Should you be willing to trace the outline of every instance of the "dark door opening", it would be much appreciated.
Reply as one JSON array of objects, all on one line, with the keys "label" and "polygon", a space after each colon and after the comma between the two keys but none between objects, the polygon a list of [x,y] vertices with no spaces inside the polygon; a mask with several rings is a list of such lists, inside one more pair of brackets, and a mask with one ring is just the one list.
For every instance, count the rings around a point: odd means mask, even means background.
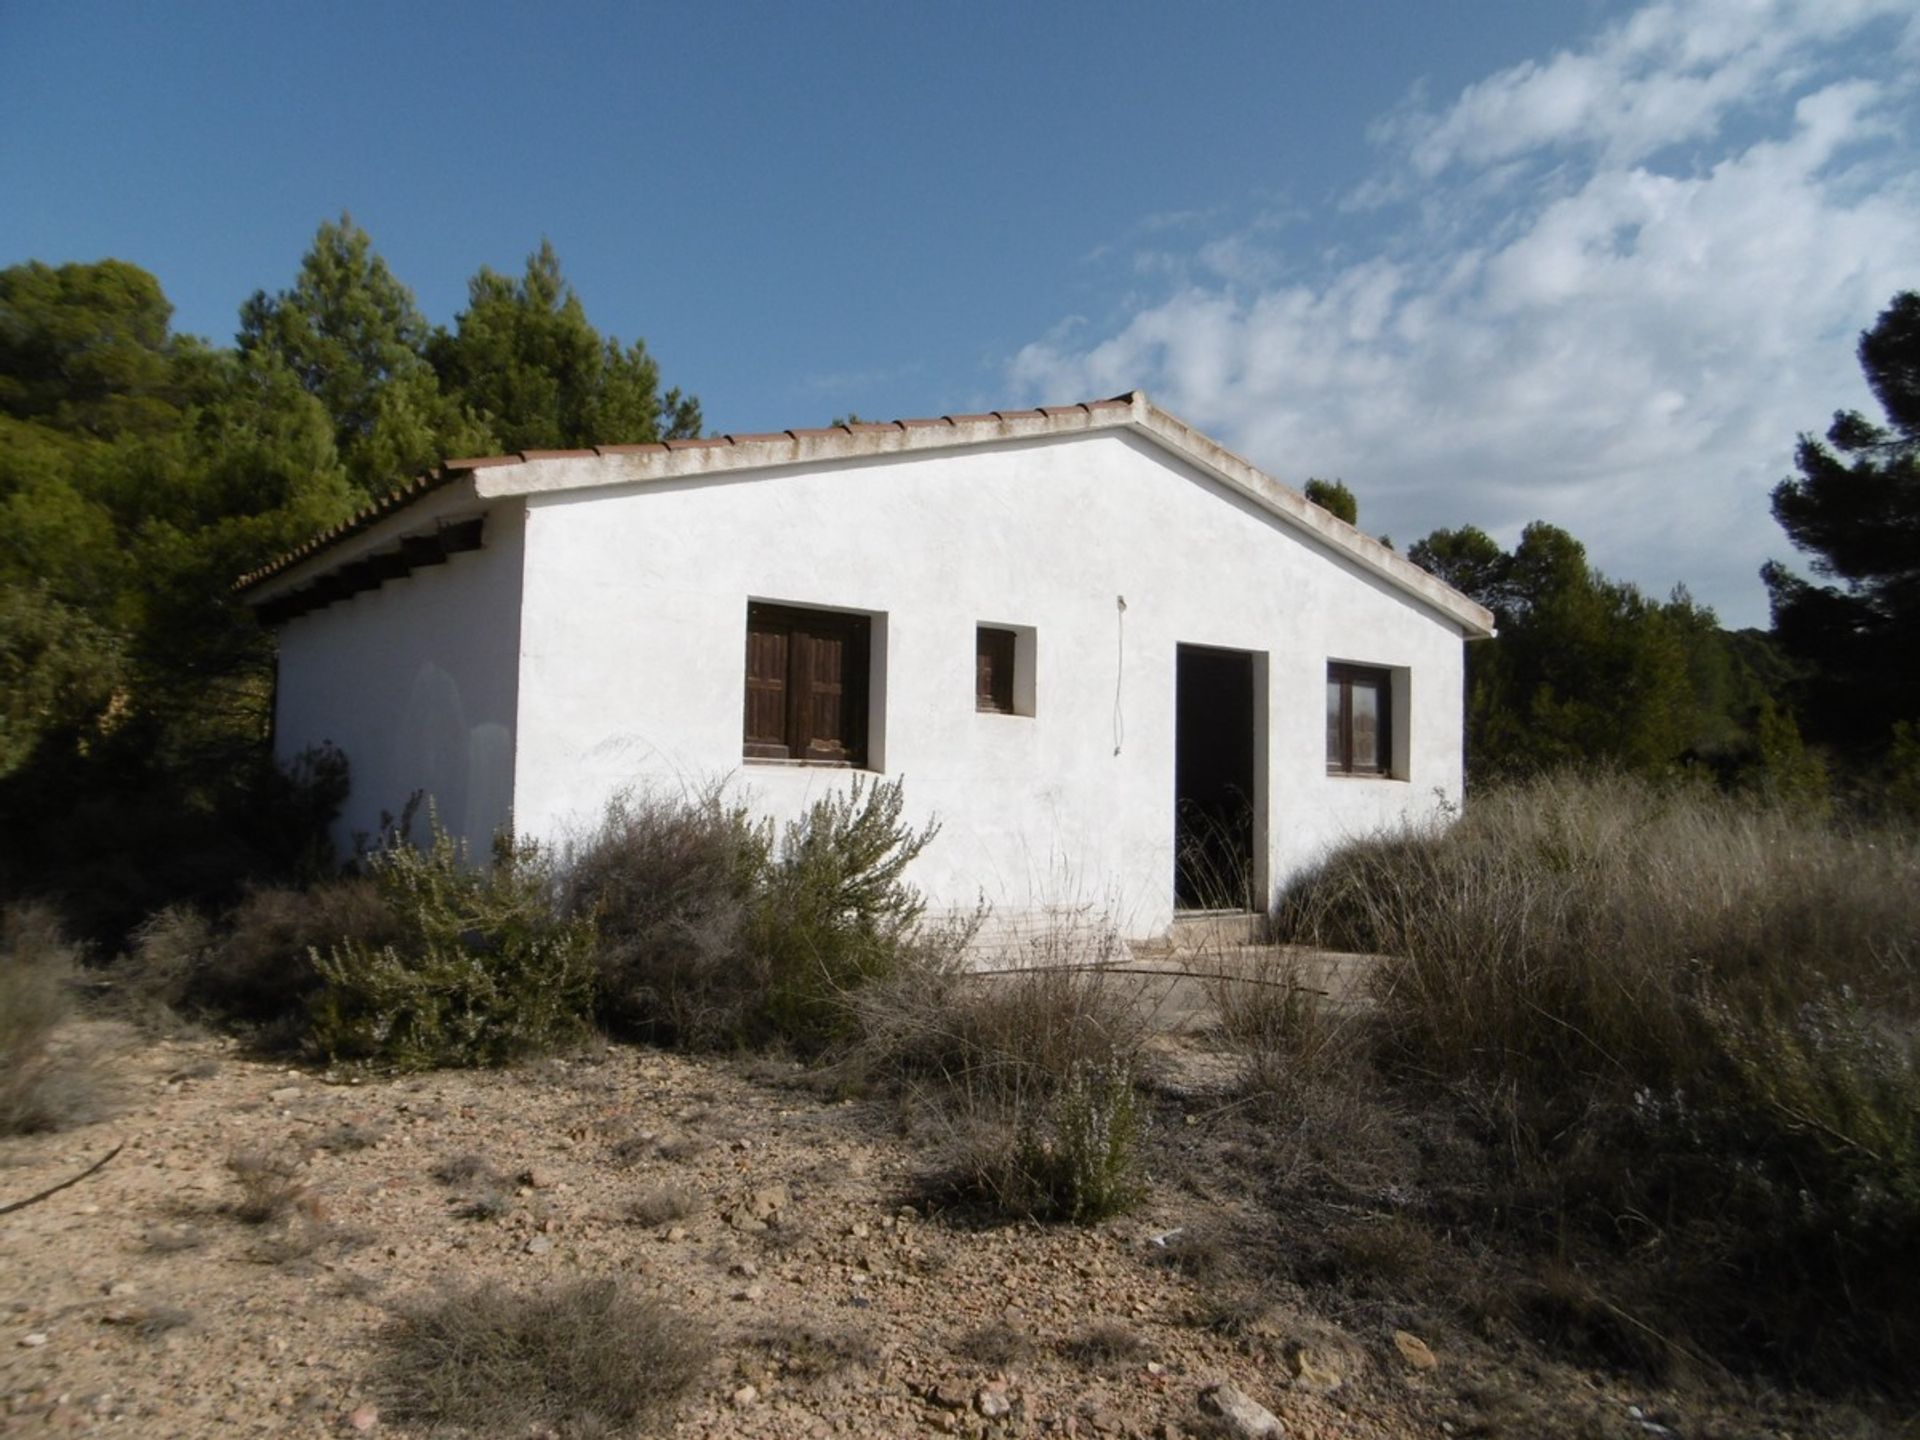
[{"label": "dark door opening", "polygon": [[1181,645],[1177,648],[1175,763],[1176,836],[1175,904],[1178,909],[1253,909],[1255,762],[1254,656],[1249,653]]}]

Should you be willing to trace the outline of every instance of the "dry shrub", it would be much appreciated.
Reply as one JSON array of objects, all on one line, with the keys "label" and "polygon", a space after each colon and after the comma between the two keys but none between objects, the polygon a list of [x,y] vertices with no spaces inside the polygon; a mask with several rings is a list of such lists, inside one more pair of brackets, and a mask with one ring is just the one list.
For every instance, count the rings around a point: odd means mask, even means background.
[{"label": "dry shrub", "polygon": [[353,944],[375,947],[398,943],[405,937],[401,923],[372,880],[364,876],[321,882],[305,889],[263,888],[249,892],[228,918],[224,934],[208,953],[191,989],[195,1000],[219,1013],[258,1024],[300,1017],[321,982],[312,955],[336,945]]},{"label": "dry shrub", "polygon": [[729,1043],[741,1029],[751,997],[742,993],[751,917],[770,857],[770,838],[740,807],[727,804],[718,786],[690,797],[628,794],[614,798],[596,831],[569,849],[563,902],[572,913],[596,916],[600,935],[598,961],[600,1017],[613,1032],[660,1042],[706,1047]]},{"label": "dry shrub", "polygon": [[147,1024],[164,1024],[182,1017],[216,1017],[255,1028],[255,1038],[273,1048],[295,1048],[305,1037],[308,1006],[322,983],[313,955],[337,945],[386,946],[406,938],[399,919],[370,878],[352,877],[320,882],[305,888],[264,888],[250,891],[217,926],[190,906],[172,905],[148,917],[131,934],[126,955],[109,972],[116,1002],[129,1017]]},{"label": "dry shrub", "polygon": [[938,1133],[942,1164],[932,1184],[933,1198],[984,1206],[997,1215],[1091,1223],[1128,1210],[1143,1194],[1142,1166],[1147,1113],[1135,1089],[1146,1025],[1137,981],[1098,968],[1118,948],[1109,929],[1054,932],[1033,942],[1023,964],[997,971],[966,973],[954,959],[916,966],[860,993],[854,1005],[860,1037],[843,1062],[842,1078],[891,1088]]},{"label": "dry shrub", "polygon": [[227,1160],[227,1167],[240,1189],[240,1198],[229,1207],[229,1213],[244,1225],[263,1226],[290,1218],[310,1189],[301,1174],[303,1167],[299,1158],[290,1154],[259,1150],[234,1152]]},{"label": "dry shrub", "polygon": [[55,1033],[71,1014],[78,950],[64,939],[56,916],[46,907],[22,904],[0,912],[0,1135],[54,1130],[96,1119],[105,1105],[99,1076],[86,1056],[57,1047]]},{"label": "dry shrub", "polygon": [[386,1332],[375,1384],[397,1421],[449,1426],[487,1435],[524,1434],[536,1426],[576,1433],[626,1429],[662,1411],[694,1384],[711,1363],[714,1342],[702,1327],[655,1300],[634,1295],[616,1280],[578,1281],[528,1294],[517,1294],[496,1283],[449,1291],[405,1307]]},{"label": "dry shrub", "polygon": [[1682,1335],[1724,1359],[1837,1383],[1913,1384],[1902,1358],[1920,1344],[1920,1295],[1904,1278],[1920,1270],[1920,852],[1911,834],[1849,830],[1789,809],[1687,787],[1558,775],[1478,796],[1457,825],[1379,836],[1339,851],[1282,897],[1278,923],[1293,939],[1376,952],[1377,1055],[1390,1073],[1478,1135],[1479,1174],[1446,1176],[1451,1207],[1503,1243],[1582,1265],[1594,1294],[1577,1305],[1534,1306],[1563,1332],[1599,1335],[1598,1316],[1619,1333]]},{"label": "dry shrub", "polygon": [[1241,1088],[1262,1118],[1283,1119],[1327,1101],[1326,1088],[1349,1093],[1365,1054],[1365,1022],[1353,1006],[1334,1002],[1324,990],[1321,976],[1298,954],[1281,947],[1238,948],[1204,952],[1196,958],[1221,1033],[1242,1061]]}]

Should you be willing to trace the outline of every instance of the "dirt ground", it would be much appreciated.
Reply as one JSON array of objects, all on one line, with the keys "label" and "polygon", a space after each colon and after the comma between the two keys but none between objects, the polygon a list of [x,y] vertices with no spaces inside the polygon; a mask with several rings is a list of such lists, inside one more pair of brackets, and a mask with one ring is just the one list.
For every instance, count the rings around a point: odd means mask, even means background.
[{"label": "dirt ground", "polygon": [[[1223,1327],[1203,1283],[1167,1264],[1167,1232],[1220,1224],[1223,1204],[1176,1164],[1229,1111],[1228,1068],[1190,1028],[1164,1039],[1156,1126],[1165,1157],[1145,1205],[1122,1220],[1090,1228],[969,1225],[913,1199],[929,1160],[890,1102],[825,1097],[780,1064],[704,1060],[626,1046],[501,1073],[446,1073],[348,1084],[251,1058],[227,1038],[157,1039],[94,1020],[73,1027],[70,1041],[106,1049],[120,1095],[114,1117],[67,1133],[0,1140],[0,1205],[38,1193],[124,1146],[97,1175],[0,1218],[0,1433],[157,1436],[416,1434],[385,1414],[373,1378],[392,1308],[442,1287],[493,1278],[520,1290],[585,1276],[617,1276],[719,1335],[718,1360],[656,1433],[680,1436],[1189,1435],[1236,1433],[1202,1409],[1202,1391],[1228,1381],[1305,1439],[1470,1434],[1652,1436],[1681,1434],[1672,1401],[1610,1379],[1429,1336],[1347,1332],[1278,1289],[1257,1317]],[[232,1157],[253,1155],[294,1165],[289,1213],[260,1225],[242,1222]]]}]

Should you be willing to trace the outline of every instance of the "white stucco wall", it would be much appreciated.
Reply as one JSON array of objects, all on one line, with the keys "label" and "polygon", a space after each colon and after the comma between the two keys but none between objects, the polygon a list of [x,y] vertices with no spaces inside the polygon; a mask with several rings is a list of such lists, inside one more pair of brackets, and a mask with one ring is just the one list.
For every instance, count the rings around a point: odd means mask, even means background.
[{"label": "white stucco wall", "polygon": [[[1163,932],[1173,916],[1175,654],[1180,643],[1255,651],[1264,680],[1266,888],[1337,841],[1460,797],[1463,640],[1459,626],[1135,435],[1121,430],[875,460],[828,461],[755,476],[692,478],[528,498],[513,811],[522,831],[550,836],[590,823],[618,787],[697,787],[727,774],[762,813],[788,818],[848,772],[741,762],[745,614],[749,598],[874,612],[875,684],[885,695],[878,769],[905,778],[910,809],[945,826],[912,876],[938,907],[967,907],[982,894],[1003,918],[1081,904],[1106,911],[1133,937]],[[1407,670],[1404,779],[1335,778],[1325,774],[1324,695],[1329,658]],[[1033,626],[1036,656],[1033,716],[982,715],[974,709],[974,629],[979,623]],[[511,586],[501,582],[484,600],[496,617]]]},{"label": "white stucco wall", "polygon": [[[341,857],[351,854],[357,839],[378,839],[383,812],[397,818],[416,790],[431,795],[443,825],[484,857],[493,834],[511,821],[524,511],[515,501],[495,504],[486,518],[482,547],[286,622],[281,631],[274,748],[283,761],[309,745],[330,741],[349,758],[351,793],[333,834]],[[472,497],[455,494],[414,505],[354,547],[373,550],[405,533],[429,531],[443,512],[474,513]],[[417,839],[426,833],[424,811],[412,831]]]}]

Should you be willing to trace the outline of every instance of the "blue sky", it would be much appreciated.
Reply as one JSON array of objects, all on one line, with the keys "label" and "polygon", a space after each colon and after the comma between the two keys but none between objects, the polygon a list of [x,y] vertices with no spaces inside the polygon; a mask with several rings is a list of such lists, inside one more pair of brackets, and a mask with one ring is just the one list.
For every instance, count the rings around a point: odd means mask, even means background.
[{"label": "blue sky", "polygon": [[1478,524],[1509,542],[1535,517],[1566,525],[1606,570],[1661,594],[1682,580],[1733,624],[1766,622],[1756,566],[1790,551],[1767,515],[1766,491],[1790,469],[1794,434],[1867,399],[1852,351],[1856,337],[1897,289],[1920,287],[1920,169],[1914,165],[1920,22],[1909,0],[1677,0],[1657,4],[925,5],[28,4],[0,0],[0,262],[124,257],[159,275],[184,330],[226,340],[247,294],[288,285],[319,221],[349,210],[435,320],[451,323],[480,264],[513,271],[548,236],[600,329],[649,342],[668,380],[700,395],[711,429],[751,430],[1089,398],[1137,387],[1285,480],[1340,475],[1361,497],[1363,526],[1405,543],[1439,525]]}]

